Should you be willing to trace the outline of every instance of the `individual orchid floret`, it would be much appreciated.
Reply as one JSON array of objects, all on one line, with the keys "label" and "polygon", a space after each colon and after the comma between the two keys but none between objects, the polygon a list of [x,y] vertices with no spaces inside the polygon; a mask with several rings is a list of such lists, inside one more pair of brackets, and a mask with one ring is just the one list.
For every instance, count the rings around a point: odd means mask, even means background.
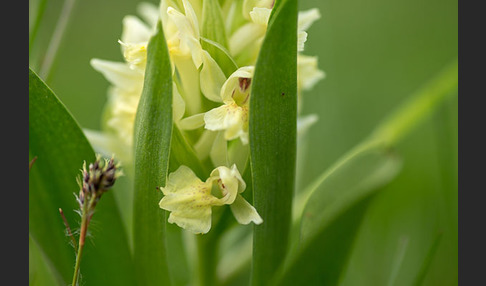
[{"label": "individual orchid floret", "polygon": [[164,31],[167,35],[169,53],[173,55],[182,56],[190,55],[196,68],[200,67],[202,63],[202,48],[200,42],[200,37],[198,21],[194,11],[188,0],[182,0],[183,3],[185,14],[182,13],[170,6],[167,9],[168,20],[167,22],[168,28]]},{"label": "individual orchid floret", "polygon": [[315,8],[308,10],[299,12],[298,17],[298,50],[299,52],[304,50],[304,45],[307,39],[307,34],[306,30],[317,20],[321,17],[319,10],[316,8]]},{"label": "individual orchid floret", "polygon": [[203,62],[203,50],[200,41],[200,36],[198,20],[195,12],[190,2],[186,0],[182,0],[184,13],[178,10],[178,6],[162,2],[161,9],[166,9],[161,11],[161,17],[163,21],[163,28],[172,65],[173,76],[174,80],[178,82],[179,91],[186,104],[187,115],[193,115],[201,112],[202,100],[199,84],[199,69]]},{"label": "individual orchid floret", "polygon": [[147,52],[147,42],[133,44],[129,43],[125,43],[120,40],[118,42],[122,45],[124,52],[123,50],[125,60],[130,64],[130,69],[137,69],[141,71],[145,71]]},{"label": "individual orchid floret", "polygon": [[250,94],[250,87],[254,69],[253,65],[240,68],[231,75],[222,86],[220,95],[224,104],[207,112],[204,116],[205,126],[206,129],[214,131],[225,131],[224,138],[229,141],[239,137],[244,144],[248,144],[248,114]]},{"label": "individual orchid floret", "polygon": [[[108,99],[104,117],[106,118],[104,124],[105,133],[99,136],[93,132],[90,133],[98,137],[103,136],[105,139],[104,149],[110,150],[102,153],[109,154],[116,151],[122,160],[126,162],[130,161],[129,156],[124,156],[128,153],[123,149],[131,150],[133,138],[133,124],[143,86],[143,72],[131,69],[127,63],[115,62],[97,59],[92,59],[90,63],[93,68],[103,74],[106,79],[111,83],[108,93]],[[110,137],[116,137],[112,141]],[[94,136],[90,136],[91,141]]]},{"label": "individual orchid floret", "polygon": [[139,71],[144,72],[146,63],[147,49],[148,42],[153,32],[153,27],[149,26],[136,17],[130,15],[123,18],[123,30],[121,38],[118,42],[120,43],[124,57],[127,63],[129,63],[130,68]]},{"label": "individual orchid floret", "polygon": [[[143,87],[144,75],[142,71],[130,68],[128,64],[97,59],[92,59],[90,63],[93,68],[103,74],[104,76],[112,85],[109,90],[107,106],[105,111],[106,123],[104,121],[105,133],[88,130],[87,134],[91,142],[97,142],[96,146],[104,150],[98,150],[106,155],[116,151],[119,157],[125,162],[131,161],[131,153],[133,142],[134,123],[137,109]],[[177,86],[173,83],[173,108],[174,122],[178,123],[185,111],[185,103],[178,91]]]},{"label": "individual orchid floret", "polygon": [[[263,220],[252,205],[245,200],[241,194],[246,189],[246,185],[239,172],[235,164],[230,169],[223,166],[217,168],[211,173],[211,177],[216,178],[223,193],[232,193],[231,197],[228,198],[228,201],[232,201],[230,205],[231,210],[238,223],[246,225],[252,222],[256,224],[261,224]],[[236,195],[233,190],[237,190]]]},{"label": "individual orchid floret", "polygon": [[318,69],[318,58],[315,56],[309,56],[298,54],[297,59],[297,82],[299,89],[308,90],[312,89],[317,82],[325,77],[325,73],[321,70]]},{"label": "individual orchid floret", "polygon": [[229,40],[229,49],[231,54],[242,62],[254,62],[257,56],[264,36],[266,31],[268,22],[271,12],[271,8],[265,7],[254,7],[248,14],[249,22],[237,29],[231,36]]},{"label": "individual orchid floret", "polygon": [[272,9],[274,5],[275,1],[276,0],[244,0],[242,8],[243,15],[246,19],[250,19],[250,14],[254,9],[255,8],[261,8]]},{"label": "individual orchid floret", "polygon": [[166,187],[161,189],[164,195],[159,204],[161,208],[171,212],[168,219],[168,223],[175,223],[179,226],[193,233],[207,233],[211,227],[212,206],[232,205],[236,202],[235,206],[231,208],[238,222],[246,224],[253,222],[258,224],[262,222],[261,218],[253,207],[239,194],[245,190],[246,185],[235,165],[230,169],[223,166],[216,168],[205,182],[201,181],[194,173],[191,169],[186,166],[182,165],[174,172],[169,175],[167,182]]}]

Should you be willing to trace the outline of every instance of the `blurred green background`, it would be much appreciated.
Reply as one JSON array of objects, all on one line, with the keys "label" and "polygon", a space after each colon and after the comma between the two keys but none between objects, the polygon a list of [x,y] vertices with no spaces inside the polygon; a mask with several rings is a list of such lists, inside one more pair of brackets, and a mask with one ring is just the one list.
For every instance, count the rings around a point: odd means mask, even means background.
[{"label": "blurred green background", "polygon": [[[316,113],[320,120],[311,128],[300,187],[309,183],[349,149],[367,136],[378,122],[450,61],[458,56],[458,0],[397,1],[375,0],[300,0],[301,10],[318,7],[323,17],[308,30],[305,55],[319,55],[319,65],[328,75],[311,90],[304,94],[303,114]],[[346,272],[342,278],[341,285],[388,285],[394,262],[403,250],[403,260],[394,285],[410,285],[437,234],[442,232],[443,236],[425,280],[425,285],[458,285],[457,141],[457,97],[451,97],[427,121],[401,142],[397,148],[404,160],[404,166],[400,175],[376,197],[366,214]],[[106,99],[108,82],[88,64],[91,58],[121,61],[122,57],[118,42],[122,29],[122,18],[128,14],[135,14],[138,1],[128,0],[76,1],[74,9],[51,74],[47,82],[84,128],[99,129],[101,112]],[[37,72],[64,0],[49,0],[30,57],[30,66]],[[38,5],[39,0],[30,0],[30,8]]]}]

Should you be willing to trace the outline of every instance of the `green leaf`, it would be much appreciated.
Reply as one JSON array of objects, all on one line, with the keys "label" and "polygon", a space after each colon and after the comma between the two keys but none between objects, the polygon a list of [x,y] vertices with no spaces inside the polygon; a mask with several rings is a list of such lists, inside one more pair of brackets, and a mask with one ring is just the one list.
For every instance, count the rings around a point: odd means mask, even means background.
[{"label": "green leaf", "polygon": [[368,145],[356,149],[339,161],[318,179],[317,183],[310,187],[314,190],[308,200],[302,218],[301,243],[293,248],[282,274],[279,277],[277,285],[294,285],[299,282],[308,285],[336,285],[344,267],[355,236],[371,196],[392,179],[398,172],[401,165],[397,157],[385,150],[376,148]]},{"label": "green leaf", "polygon": [[174,224],[167,224],[166,227],[167,253],[168,260],[170,263],[168,264],[170,273],[171,273],[172,285],[190,285],[192,277],[187,273],[190,273],[189,263],[187,259],[187,255],[186,253],[183,229],[178,226]]},{"label": "green leaf", "polygon": [[202,46],[213,58],[221,68],[228,78],[230,74],[233,70],[234,60],[230,57],[228,58],[229,53],[226,53],[228,46],[228,40],[226,35],[225,28],[220,5],[218,0],[206,0],[202,2],[203,9],[202,10],[202,32],[201,34],[203,41],[201,41]]},{"label": "green leaf", "polygon": [[61,286],[65,285],[65,284],[57,271],[35,241],[29,233],[29,285],[57,285]]},{"label": "green leaf", "polygon": [[226,77],[229,77],[233,72],[239,68],[237,64],[227,49],[222,46],[218,43],[208,39],[201,37],[201,43],[203,48],[208,51],[215,60],[218,64],[222,70]]},{"label": "green leaf", "polygon": [[371,136],[379,140],[382,140],[386,146],[392,146],[405,136],[429,115],[447,96],[452,94],[457,89],[458,83],[458,60],[456,59],[450,63],[433,78],[417,91],[395,111],[379,125]]},{"label": "green leaf", "polygon": [[[389,148],[396,144],[407,135],[430,114],[450,94],[457,88],[457,60],[450,64],[435,77],[421,88],[394,112],[382,121],[370,136],[340,159],[337,163],[319,177],[303,194],[306,199],[299,201],[307,201],[304,212],[301,217],[301,243],[293,248],[291,254],[277,276],[277,285],[290,285],[300,282],[309,285],[337,285],[340,276],[346,265],[347,259],[355,236],[367,206],[372,196],[398,173],[400,165],[399,161],[389,152]],[[302,205],[297,199],[297,218]],[[308,281],[302,281],[302,277],[309,277]]]},{"label": "green leaf", "polygon": [[34,18],[30,21],[29,22],[29,58],[30,58],[36,37],[39,30],[41,21],[43,17],[47,1],[48,0],[41,0],[39,1],[29,1],[29,10],[30,12],[28,16],[33,15]]},{"label": "green leaf", "polygon": [[390,274],[387,285],[390,286],[396,285],[397,281],[397,277],[402,267],[403,261],[408,247],[409,237],[407,236],[402,236],[399,240],[398,244],[398,248],[391,263],[391,269]]},{"label": "green leaf", "polygon": [[267,32],[259,54],[252,85],[249,120],[250,153],[253,182],[254,205],[263,220],[261,225],[255,226],[254,231],[252,274],[252,285],[265,285],[273,275],[287,252],[291,215],[292,198],[295,181],[296,147],[297,66],[296,58],[297,54],[297,0],[288,0],[283,2],[272,11]]},{"label": "green leaf", "polygon": [[[77,123],[56,96],[34,72],[29,69],[29,159],[38,156],[29,173],[29,229],[30,233],[61,276],[65,284],[71,281],[75,262],[74,250],[69,244],[69,239],[65,234],[65,227],[59,213],[59,208],[63,209],[66,217],[72,229],[78,227],[79,216],[73,211],[79,207],[73,194],[80,190],[75,178],[79,176],[84,161],[93,162],[95,158],[94,152]],[[109,284],[124,285],[132,285],[134,281],[130,253],[125,231],[112,192],[107,192],[99,202],[89,230],[92,235],[92,244],[88,239],[81,262],[81,273],[84,281],[92,285],[105,285]]]},{"label": "green leaf", "polygon": [[172,172],[178,169],[182,165],[188,166],[201,180],[205,180],[209,175],[211,171],[210,169],[203,165],[196,155],[194,150],[189,144],[178,128],[174,125],[173,129],[170,158],[170,166],[169,170]]},{"label": "green leaf", "polygon": [[228,42],[225,31],[224,27],[225,27],[221,12],[221,8],[219,4],[218,0],[207,0],[202,3],[203,7],[202,24],[202,36],[219,44],[228,50]]},{"label": "green leaf", "polygon": [[150,39],[147,50],[147,64],[145,72],[144,85],[135,120],[134,141],[134,155],[135,159],[133,236],[134,240],[134,257],[139,285],[149,285],[153,284],[170,285],[170,280],[166,254],[166,236],[165,232],[166,220],[166,212],[159,208],[158,204],[162,197],[162,193],[156,187],[165,186],[168,168],[172,129],[172,81],[170,61],[165,39],[161,25],[159,21],[155,35]]},{"label": "green leaf", "polygon": [[436,237],[430,247],[426,255],[418,273],[415,279],[414,284],[415,286],[419,286],[423,285],[423,283],[427,274],[433,259],[436,253],[441,240],[443,235],[443,233],[438,233]]}]

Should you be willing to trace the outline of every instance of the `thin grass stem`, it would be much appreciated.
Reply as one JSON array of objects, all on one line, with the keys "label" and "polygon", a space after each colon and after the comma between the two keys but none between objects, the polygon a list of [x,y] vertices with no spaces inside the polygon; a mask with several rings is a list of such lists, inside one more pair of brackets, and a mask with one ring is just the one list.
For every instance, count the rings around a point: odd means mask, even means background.
[{"label": "thin grass stem", "polygon": [[37,159],[37,156],[36,156],[30,161],[29,166],[29,173],[33,165]]},{"label": "thin grass stem", "polygon": [[64,223],[67,230],[68,234],[70,237],[73,244],[74,249],[77,249],[77,244],[67,220],[61,208],[59,208],[59,211]]},{"label": "thin grass stem", "polygon": [[82,219],[80,232],[79,243],[76,257],[75,270],[73,275],[72,286],[77,286],[79,274],[81,258],[84,247],[88,226],[92,216],[92,213],[91,213],[97,197],[93,195],[89,202],[85,199],[83,204],[82,213]]},{"label": "thin grass stem", "polygon": [[34,20],[33,21],[33,25],[30,31],[29,40],[29,55],[31,54],[32,48],[38,31],[40,26],[40,23],[44,14],[45,9],[47,1],[48,0],[40,0],[40,2],[37,8]]},{"label": "thin grass stem", "polygon": [[51,39],[43,62],[40,69],[39,75],[47,82],[50,75],[51,69],[59,48],[62,39],[64,35],[76,0],[66,0],[63,6],[55,29]]},{"label": "thin grass stem", "polygon": [[408,246],[409,238],[407,237],[402,237],[399,242],[398,250],[393,263],[391,274],[388,282],[388,286],[392,286],[395,285],[397,277],[403,261]]}]

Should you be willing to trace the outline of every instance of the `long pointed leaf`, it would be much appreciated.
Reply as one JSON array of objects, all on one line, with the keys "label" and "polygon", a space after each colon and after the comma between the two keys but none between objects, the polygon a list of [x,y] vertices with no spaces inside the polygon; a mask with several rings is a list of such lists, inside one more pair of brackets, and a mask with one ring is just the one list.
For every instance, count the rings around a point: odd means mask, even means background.
[{"label": "long pointed leaf", "polygon": [[[72,229],[78,226],[79,216],[73,211],[79,207],[73,194],[79,192],[79,187],[76,182],[76,178],[79,174],[84,160],[91,163],[95,158],[94,152],[77,123],[56,96],[34,72],[29,69],[29,152],[31,157],[38,156],[30,171],[29,176],[29,231],[66,283],[71,281],[75,259],[74,250],[69,244],[69,240],[65,233],[65,228],[58,210],[62,208]],[[88,285],[105,285],[109,284],[124,285],[132,285],[134,281],[130,253],[126,235],[112,191],[105,193],[98,205],[90,227],[93,244],[88,239],[81,263],[81,273]]]},{"label": "long pointed leaf", "polygon": [[281,268],[277,278],[277,285],[291,285],[303,282],[307,285],[336,285],[347,261],[347,257],[352,245],[354,236],[360,224],[366,205],[370,202],[370,197],[397,174],[399,167],[399,162],[389,154],[388,148],[395,145],[399,140],[403,138],[429,115],[439,103],[457,88],[457,61],[454,61],[423,87],[416,92],[409,100],[383,121],[367,139],[349,152],[333,166],[316,180],[305,193],[310,194],[302,217],[301,244],[294,248],[285,266]]},{"label": "long pointed leaf", "polygon": [[302,217],[301,245],[297,246],[291,254],[284,275],[280,277],[278,285],[294,285],[299,282],[308,285],[336,285],[348,255],[364,213],[372,195],[393,178],[398,172],[401,163],[395,156],[379,149],[371,148],[357,152],[349,158],[337,163],[336,167],[330,169],[313,194],[309,199]]},{"label": "long pointed leaf", "polygon": [[39,246],[35,241],[29,233],[29,285],[46,285],[61,286],[65,284],[57,271],[52,264],[52,262],[48,259]]},{"label": "long pointed leaf", "polygon": [[204,166],[198,158],[195,153],[193,149],[186,140],[179,129],[175,126],[174,126],[171,145],[170,164],[170,171],[174,171],[178,169],[180,165],[185,165],[191,168],[199,178],[203,180],[208,177],[211,170]]},{"label": "long pointed leaf", "polygon": [[166,254],[165,236],[166,216],[164,211],[159,208],[158,203],[163,195],[156,188],[165,185],[167,175],[172,131],[172,82],[170,61],[165,39],[161,25],[159,20],[156,33],[149,42],[147,50],[147,63],[145,74],[144,85],[135,120],[134,140],[135,144],[134,215],[133,219],[134,257],[138,280],[140,285],[151,285],[155,284],[170,285],[170,280]]},{"label": "long pointed leaf", "polygon": [[438,233],[436,237],[430,247],[426,255],[414,281],[414,286],[419,286],[423,285],[425,278],[430,267],[432,263],[432,261],[436,253],[441,240],[443,235],[443,233]]},{"label": "long pointed leaf", "polygon": [[297,65],[296,61],[297,51],[297,0],[286,0],[275,7],[270,18],[267,33],[263,42],[256,66],[252,87],[250,103],[250,151],[253,182],[254,205],[263,219],[263,224],[254,227],[253,261],[252,268],[252,285],[265,285],[272,276],[285,256],[287,250],[291,216],[292,197],[295,182],[296,146]]}]

